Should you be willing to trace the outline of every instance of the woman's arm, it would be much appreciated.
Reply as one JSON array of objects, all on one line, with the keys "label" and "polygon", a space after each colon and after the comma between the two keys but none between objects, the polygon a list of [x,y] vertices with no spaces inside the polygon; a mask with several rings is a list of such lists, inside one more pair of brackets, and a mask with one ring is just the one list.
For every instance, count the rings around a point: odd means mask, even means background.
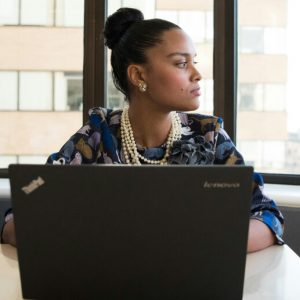
[{"label": "woman's arm", "polygon": [[260,221],[255,219],[250,219],[249,228],[248,239],[247,252],[254,252],[268,247],[276,243],[276,239],[273,233],[269,228],[267,225]]},{"label": "woman's arm", "polygon": [[[270,246],[275,243],[279,244],[283,244],[284,242],[282,238],[284,226],[284,220],[282,215],[275,202],[263,193],[263,188],[264,184],[262,176],[257,173],[253,173],[253,188],[251,205],[251,209],[248,240],[248,252],[252,252],[260,250]],[[236,165],[244,165],[244,160],[242,156],[238,151],[223,128],[220,128],[216,144],[216,157],[215,164]]]},{"label": "woman's arm", "polygon": [[[276,239],[270,229],[265,224],[260,221],[255,219],[250,219],[249,229],[248,242],[247,251],[252,252],[260,250],[270,246],[274,244]],[[2,235],[2,239],[3,243],[12,244],[10,245],[16,246],[15,228],[13,219],[10,219],[4,226]]]},{"label": "woman's arm", "polygon": [[2,233],[2,242],[6,244],[10,244],[14,246],[16,246],[16,242],[15,227],[13,218],[9,220],[8,220],[4,225]]}]

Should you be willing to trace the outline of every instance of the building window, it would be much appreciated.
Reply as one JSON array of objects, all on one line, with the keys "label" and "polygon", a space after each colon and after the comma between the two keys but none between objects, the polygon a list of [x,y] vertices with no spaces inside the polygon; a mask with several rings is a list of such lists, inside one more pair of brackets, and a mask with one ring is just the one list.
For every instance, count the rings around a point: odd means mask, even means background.
[{"label": "building window", "polygon": [[21,24],[24,25],[35,25],[52,26],[53,24],[53,0],[38,0],[40,1],[32,0],[21,0],[20,5],[21,11],[20,9]]},{"label": "building window", "polygon": [[275,111],[285,111],[286,107],[286,88],[284,84],[278,84],[274,83],[262,84],[259,83],[255,84],[250,84],[240,83],[238,91],[238,104],[239,110],[244,111]]},{"label": "building window", "polygon": [[52,110],[52,76],[51,72],[26,72],[22,71],[20,74],[19,99],[20,103],[19,104],[19,110]]},{"label": "building window", "polygon": [[238,94],[238,104],[240,111],[258,110],[262,110],[263,108],[263,102],[264,92],[263,85],[261,84],[241,84],[239,85]]},{"label": "building window", "polygon": [[82,111],[82,73],[76,72],[55,72],[55,92],[54,109],[58,111]]},{"label": "building window", "polygon": [[1,154],[0,157],[0,168],[8,168],[6,167],[10,164],[16,164],[18,160],[17,161],[17,156],[15,155],[9,155]]},{"label": "building window", "polygon": [[84,6],[84,0],[56,0],[56,26],[77,27],[83,27],[84,20],[83,16]]},{"label": "building window", "polygon": [[264,51],[264,32],[263,28],[255,27],[250,27],[246,28],[240,28],[239,33],[239,51],[242,53],[263,53]]},{"label": "building window", "polygon": [[178,22],[176,22],[180,27],[188,33],[194,43],[202,43],[205,41],[206,33],[205,13],[201,11],[179,11],[179,15]]},{"label": "building window", "polygon": [[0,72],[0,110],[15,110],[17,109],[18,101],[18,73],[13,71],[4,71]]},{"label": "building window", "polygon": [[60,148],[70,136],[82,126],[82,86],[83,42],[84,0],[0,0],[0,34],[1,38],[0,79],[0,166],[5,169],[9,163],[45,163],[46,157]]},{"label": "building window", "polygon": [[82,72],[53,72],[23,71],[19,72],[13,71],[0,71],[0,111],[10,110],[15,111],[19,110],[24,111],[82,111],[82,93]]},{"label": "building window", "polygon": [[283,84],[265,84],[264,110],[267,111],[285,111],[287,107],[286,98],[286,86]]},{"label": "building window", "polygon": [[176,24],[178,21],[178,11],[174,10],[163,10],[161,11],[156,11],[155,13],[155,17],[158,18],[170,21],[171,22]]},{"label": "building window", "polygon": [[[252,162],[257,171],[266,173],[299,174],[300,170],[299,156],[300,142],[300,136],[299,113],[300,107],[298,98],[299,74],[300,65],[299,61],[300,45],[297,36],[300,23],[299,15],[300,5],[299,1],[291,1],[283,0],[277,1],[278,6],[258,1],[254,3],[242,0],[238,4],[239,26],[238,105],[237,116],[237,143],[246,160]],[[259,145],[253,146],[255,141],[259,141]],[[257,9],[261,9],[258,15]]]},{"label": "building window", "polygon": [[2,24],[9,25],[17,25],[19,21],[19,1],[17,0],[0,0],[0,25],[4,25]]},{"label": "building window", "polygon": [[84,0],[0,0],[0,25],[19,25],[42,26],[74,27],[83,27],[84,19]]},{"label": "building window", "polygon": [[239,49],[240,53],[249,54],[249,53],[254,54],[286,54],[286,29],[281,27],[240,27],[239,34]]}]

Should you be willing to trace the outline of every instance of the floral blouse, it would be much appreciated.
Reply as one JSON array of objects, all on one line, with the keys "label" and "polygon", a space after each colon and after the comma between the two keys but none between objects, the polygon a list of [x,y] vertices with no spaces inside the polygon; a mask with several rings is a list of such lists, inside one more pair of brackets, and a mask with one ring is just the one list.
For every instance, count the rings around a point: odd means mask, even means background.
[{"label": "floral blouse", "polygon": [[[94,108],[89,111],[89,121],[67,141],[59,151],[50,155],[47,161],[48,164],[69,164],[73,165],[84,164],[100,164],[105,163],[124,164],[125,160],[121,145],[120,123],[122,110],[115,110],[100,108]],[[182,126],[182,135],[181,139],[173,144],[171,154],[168,160],[168,164],[211,164],[240,165],[244,164],[243,157],[238,151],[228,135],[223,128],[223,122],[221,118],[189,113],[179,113]],[[270,228],[276,237],[278,244],[283,244],[282,236],[283,232],[283,217],[273,200],[264,195],[263,190],[263,180],[260,174],[254,173],[253,178],[254,182],[253,189],[251,211],[251,218],[260,220]],[[163,158],[167,146],[164,144],[155,148],[147,148],[137,145],[138,150],[145,158],[158,160]]]}]

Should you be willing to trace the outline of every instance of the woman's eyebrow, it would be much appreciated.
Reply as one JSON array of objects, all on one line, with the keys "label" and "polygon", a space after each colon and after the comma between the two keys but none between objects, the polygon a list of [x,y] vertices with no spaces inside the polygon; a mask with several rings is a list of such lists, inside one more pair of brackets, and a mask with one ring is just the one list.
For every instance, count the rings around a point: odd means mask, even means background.
[{"label": "woman's eyebrow", "polygon": [[168,59],[169,57],[178,56],[190,57],[194,57],[198,55],[196,54],[192,55],[191,53],[181,52],[174,52],[167,55]]}]

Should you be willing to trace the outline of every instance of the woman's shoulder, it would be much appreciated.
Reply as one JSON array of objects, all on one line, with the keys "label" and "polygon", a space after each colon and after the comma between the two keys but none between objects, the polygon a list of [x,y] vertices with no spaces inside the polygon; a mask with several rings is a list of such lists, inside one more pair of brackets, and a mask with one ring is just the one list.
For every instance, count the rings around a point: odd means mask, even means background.
[{"label": "woman's shoulder", "polygon": [[120,115],[122,113],[122,109],[116,109],[114,110],[110,108],[100,107],[94,107],[89,109],[88,114],[90,117],[93,114],[97,114],[103,116],[105,118],[107,118],[116,115]]},{"label": "woman's shoulder", "polygon": [[198,113],[190,113],[180,112],[179,114],[182,124],[185,126],[193,127],[195,130],[198,126],[201,130],[203,134],[209,131],[219,131],[223,126],[223,119],[220,117],[211,115],[207,115]]},{"label": "woman's shoulder", "polygon": [[111,123],[115,124],[116,123],[120,123],[120,118],[122,113],[122,109],[118,109],[114,110],[109,108],[99,107],[94,107],[88,110],[90,111],[88,113],[89,117],[89,123],[91,124],[95,124],[105,122],[109,124]]}]

